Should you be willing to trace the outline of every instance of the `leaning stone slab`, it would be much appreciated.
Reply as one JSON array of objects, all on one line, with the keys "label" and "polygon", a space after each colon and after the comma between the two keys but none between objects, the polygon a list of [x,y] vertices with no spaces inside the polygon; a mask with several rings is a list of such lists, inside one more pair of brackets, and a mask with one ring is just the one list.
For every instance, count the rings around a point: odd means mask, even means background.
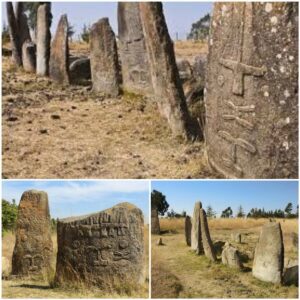
[{"label": "leaning stone slab", "polygon": [[39,5],[37,12],[37,30],[36,43],[37,47],[36,70],[37,75],[44,76],[49,75],[49,69],[50,49],[51,35],[50,28],[52,19],[51,10],[51,4],[50,2]]},{"label": "leaning stone slab", "polygon": [[69,84],[70,81],[69,76],[69,56],[68,33],[68,21],[66,15],[62,15],[59,22],[54,38],[51,45],[50,66],[49,74],[51,79],[60,84]]},{"label": "leaning stone slab", "polygon": [[152,207],[151,210],[151,233],[154,234],[160,234],[160,227],[158,213],[157,209]]},{"label": "leaning stone slab", "polygon": [[272,223],[267,224],[263,226],[255,252],[252,272],[253,276],[263,281],[275,283],[281,283],[282,279],[284,259],[284,250],[282,234],[280,223]]},{"label": "leaning stone slab", "polygon": [[240,256],[238,250],[227,242],[222,252],[222,263],[231,267],[239,269],[242,269],[243,267]]},{"label": "leaning stone slab", "polygon": [[59,220],[57,229],[58,237],[58,245],[57,262],[55,280],[56,284],[62,286],[65,284],[76,284],[80,283],[89,286],[96,286],[106,290],[113,289],[115,285],[134,283],[137,284],[142,283],[144,279],[143,268],[144,257],[143,230],[144,223],[142,211],[130,203],[121,203],[109,209],[100,212],[85,216],[75,217]]},{"label": "leaning stone slab", "polygon": [[185,237],[187,246],[191,246],[191,239],[192,225],[191,218],[188,216],[186,216],[185,221]]},{"label": "leaning stone slab", "polygon": [[30,41],[26,41],[23,43],[22,50],[22,55],[23,67],[25,71],[26,72],[30,72],[34,73],[35,72],[36,64],[36,48],[34,43]]},{"label": "leaning stone slab", "polygon": [[121,61],[123,85],[123,89],[130,92],[147,95],[153,93],[150,69],[143,30],[140,17],[139,2],[118,2],[118,26],[119,48]]},{"label": "leaning stone slab", "polygon": [[204,252],[205,254],[210,260],[215,261],[217,260],[215,252],[212,241],[210,235],[207,219],[205,210],[202,207],[200,210],[201,234]]},{"label": "leaning stone slab", "polygon": [[276,3],[256,2],[231,2],[227,3],[215,2],[214,7],[210,33],[205,102],[206,106],[206,140],[208,148],[208,157],[211,165],[226,177],[233,178],[298,178],[298,3],[280,2]]},{"label": "leaning stone slab", "polygon": [[202,209],[202,205],[201,202],[196,202],[194,208],[192,223],[191,240],[191,248],[198,254],[204,254],[203,244],[202,241],[201,230],[200,211]]},{"label": "leaning stone slab", "polygon": [[91,72],[93,87],[93,92],[101,92],[109,96],[114,97],[118,96],[120,94],[119,79],[119,69],[117,47],[115,35],[109,23],[108,18],[102,18],[92,26],[90,34],[90,52],[91,68]]},{"label": "leaning stone slab", "polygon": [[19,276],[28,276],[33,277],[42,275],[47,276],[51,270],[51,265],[50,265],[53,248],[51,237],[51,227],[47,193],[40,191],[30,190],[23,193],[19,204],[16,228],[16,241],[13,253],[12,262],[12,274]]}]

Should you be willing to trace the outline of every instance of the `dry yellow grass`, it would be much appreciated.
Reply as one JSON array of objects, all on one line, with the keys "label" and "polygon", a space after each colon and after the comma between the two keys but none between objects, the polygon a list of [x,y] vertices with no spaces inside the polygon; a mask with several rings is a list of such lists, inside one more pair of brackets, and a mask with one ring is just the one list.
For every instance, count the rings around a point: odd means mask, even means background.
[{"label": "dry yellow grass", "polygon": [[[60,288],[56,287],[54,288],[47,282],[36,280],[25,280],[21,279],[7,280],[2,280],[2,297],[5,298],[129,298],[148,298],[149,290],[149,226],[145,224],[144,231],[144,238],[145,260],[144,264],[145,272],[145,281],[143,285],[130,289],[126,289],[126,294],[124,291],[120,292],[108,293],[95,288],[83,289],[85,288],[77,288],[73,286]],[[2,241],[2,257],[7,258],[11,266],[11,261],[15,240],[15,236],[11,231],[4,234]],[[55,270],[56,265],[57,243],[57,238],[56,233],[52,233],[52,238],[53,244],[52,269]],[[10,265],[8,269],[12,269]]]},{"label": "dry yellow grass", "polygon": [[[210,233],[213,241],[228,241],[232,244],[243,254],[244,260],[245,272],[240,272],[223,265],[219,261],[215,264],[210,262],[203,256],[197,256],[186,245],[184,235],[184,219],[167,219],[165,218],[160,220],[161,230],[169,232],[162,235],[164,246],[156,246],[158,235],[152,235],[152,284],[157,285],[151,289],[155,293],[151,296],[155,298],[165,297],[164,292],[164,287],[171,287],[172,297],[187,298],[298,298],[298,288],[294,286],[283,286],[275,285],[259,281],[252,276],[251,271],[254,251],[262,225],[269,219],[215,219],[209,220]],[[298,259],[298,249],[293,243],[291,237],[292,232],[298,234],[298,220],[294,219],[290,219],[286,220],[278,219],[282,226],[283,235],[285,250],[285,259]],[[242,232],[242,244],[237,244],[232,238],[232,233]]]},{"label": "dry yellow grass", "polygon": [[174,51],[175,49],[176,58],[189,60],[188,61],[191,63],[193,63],[195,57],[200,55],[201,56],[206,56],[208,52],[208,44],[205,42],[196,41],[190,40],[186,40],[188,41],[176,41],[174,44]]}]

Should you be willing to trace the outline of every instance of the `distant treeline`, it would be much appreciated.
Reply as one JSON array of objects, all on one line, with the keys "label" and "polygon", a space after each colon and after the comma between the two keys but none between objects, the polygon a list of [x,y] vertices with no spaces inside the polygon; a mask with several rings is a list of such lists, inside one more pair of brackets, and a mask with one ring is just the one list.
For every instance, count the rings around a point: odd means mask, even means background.
[{"label": "distant treeline", "polygon": [[[17,217],[18,207],[16,204],[15,199],[12,200],[12,202],[2,199],[2,233],[6,231],[14,231],[16,224]],[[51,219],[51,227],[53,231],[56,231],[57,221],[56,219]]]}]

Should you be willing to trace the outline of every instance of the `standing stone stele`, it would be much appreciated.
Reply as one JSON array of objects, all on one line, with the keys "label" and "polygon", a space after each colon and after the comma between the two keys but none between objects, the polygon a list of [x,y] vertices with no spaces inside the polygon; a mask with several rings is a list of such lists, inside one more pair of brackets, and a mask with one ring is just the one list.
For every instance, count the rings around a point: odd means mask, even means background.
[{"label": "standing stone stele", "polygon": [[255,252],[252,272],[253,276],[263,281],[275,283],[281,283],[282,279],[283,270],[284,264],[284,248],[281,227],[280,223],[271,223],[267,223],[267,224],[263,226]]},{"label": "standing stone stele", "polygon": [[242,269],[243,267],[240,256],[238,250],[231,245],[227,242],[222,252],[222,263],[231,267],[239,269]]},{"label": "standing stone stele", "polygon": [[42,274],[46,278],[51,271],[51,259],[53,251],[53,247],[51,237],[51,221],[50,217],[47,193],[40,191],[30,190],[23,193],[18,207],[18,213],[16,227],[16,240],[12,260],[12,274],[14,275],[28,277],[41,276]]},{"label": "standing stone stele", "polygon": [[212,241],[210,235],[207,219],[205,210],[202,208],[201,207],[200,212],[201,232],[202,242],[205,255],[210,259],[210,260],[215,261],[217,260],[215,252]]},{"label": "standing stone stele", "polygon": [[201,230],[200,211],[202,208],[202,203],[200,202],[196,202],[194,208],[193,216],[192,221],[191,241],[191,247],[198,255],[203,254],[204,254],[203,244],[202,242],[202,238],[201,234],[202,234]]},{"label": "standing stone stele", "polygon": [[93,92],[101,92],[107,95],[112,97],[116,97],[120,94],[119,79],[119,70],[117,47],[115,35],[109,23],[108,18],[102,18],[92,26],[90,33],[90,56],[91,72],[93,87]]},{"label": "standing stone stele", "polygon": [[25,71],[25,72],[29,72],[34,73],[36,69],[36,48],[34,43],[30,41],[26,41],[23,43],[22,50],[22,55],[23,67]]},{"label": "standing stone stele", "polygon": [[51,3],[45,3],[40,5],[39,6],[37,12],[37,22],[36,45],[37,50],[36,57],[37,55],[36,62],[36,74],[40,76],[49,76],[49,69],[50,49],[51,35],[50,28],[52,19],[51,10]]},{"label": "standing stone stele", "polygon": [[70,83],[69,74],[69,56],[68,33],[68,24],[67,15],[62,15],[59,21],[57,29],[53,40],[51,46],[50,58],[49,67],[49,74],[51,79],[60,84],[66,84],[66,85]]},{"label": "standing stone stele", "polygon": [[28,41],[31,41],[30,31],[29,30],[27,17],[24,11],[24,2],[17,2],[16,5],[16,14],[15,12],[18,29],[19,38],[20,40],[20,45],[22,49],[24,43]]},{"label": "standing stone stele", "polygon": [[143,30],[140,17],[139,2],[118,2],[118,27],[119,49],[122,70],[123,88],[124,91],[147,95],[153,92],[151,79],[150,68],[147,55]]},{"label": "standing stone stele", "polygon": [[160,226],[158,214],[158,210],[154,207],[152,207],[151,210],[151,233],[154,234],[160,234]]},{"label": "standing stone stele", "polygon": [[231,2],[227,3],[215,2],[214,7],[210,32],[205,101],[206,107],[206,139],[209,161],[212,166],[226,177],[233,178],[298,178],[298,3],[294,2],[289,3],[285,2],[272,3],[260,2]]},{"label": "standing stone stele", "polygon": [[58,245],[57,262],[55,280],[56,284],[60,286],[80,283],[89,286],[97,286],[104,290],[109,290],[120,284],[140,284],[144,282],[144,243],[143,239],[144,235],[144,221],[142,211],[130,203],[121,203],[109,209],[96,213],[84,216],[67,218],[58,221],[57,229],[58,237]]},{"label": "standing stone stele", "polygon": [[192,228],[192,224],[190,216],[186,216],[185,219],[185,237],[187,246],[191,246],[191,236]]},{"label": "standing stone stele", "polygon": [[198,137],[199,133],[199,128],[192,120],[189,113],[186,102],[176,63],[174,49],[167,27],[163,12],[162,3],[158,2],[139,2],[141,20],[143,29],[150,67],[153,89],[160,113],[166,118],[174,135],[192,139]]}]

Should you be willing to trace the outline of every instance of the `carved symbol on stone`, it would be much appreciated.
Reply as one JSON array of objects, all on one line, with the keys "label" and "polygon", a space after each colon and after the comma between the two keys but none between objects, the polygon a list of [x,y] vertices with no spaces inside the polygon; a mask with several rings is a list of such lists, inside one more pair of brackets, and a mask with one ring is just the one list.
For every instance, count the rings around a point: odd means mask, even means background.
[{"label": "carved symbol on stone", "polygon": [[24,256],[24,260],[25,264],[30,272],[34,272],[40,270],[43,264],[44,260],[43,256],[39,254],[33,255],[28,254]]},{"label": "carved symbol on stone", "polygon": [[224,84],[224,82],[225,80],[223,75],[219,75],[217,79],[217,81],[218,85],[222,87]]},{"label": "carved symbol on stone", "polygon": [[243,106],[235,105],[233,102],[229,101],[225,101],[225,105],[226,103],[228,107],[233,110],[233,114],[224,114],[223,117],[224,120],[234,120],[240,125],[250,130],[253,130],[254,126],[252,123],[242,118],[241,115],[243,113],[247,113],[254,112],[255,108],[255,106],[253,105]]},{"label": "carved symbol on stone", "polygon": [[98,248],[94,246],[88,246],[87,249],[87,258],[91,263],[94,266],[107,266],[109,262],[108,260],[103,259],[102,252],[102,251],[107,249],[111,249],[111,247],[112,246],[109,245]]},{"label": "carved symbol on stone", "polygon": [[[219,63],[223,66],[233,71],[233,81],[232,90],[233,94],[242,96],[244,93],[244,76],[249,75],[247,76],[252,76],[259,77],[263,76],[267,71],[265,66],[259,67],[252,66],[247,64],[243,61],[243,55],[244,39],[248,39],[248,40],[252,38],[252,24],[248,25],[246,29],[245,26],[246,18],[251,18],[252,14],[252,4],[244,4],[243,20],[241,21],[240,32],[240,36],[238,48],[238,56],[236,61],[231,59],[220,58]],[[251,7],[251,11],[245,12],[246,7]],[[244,46],[247,47],[248,45]]]}]

